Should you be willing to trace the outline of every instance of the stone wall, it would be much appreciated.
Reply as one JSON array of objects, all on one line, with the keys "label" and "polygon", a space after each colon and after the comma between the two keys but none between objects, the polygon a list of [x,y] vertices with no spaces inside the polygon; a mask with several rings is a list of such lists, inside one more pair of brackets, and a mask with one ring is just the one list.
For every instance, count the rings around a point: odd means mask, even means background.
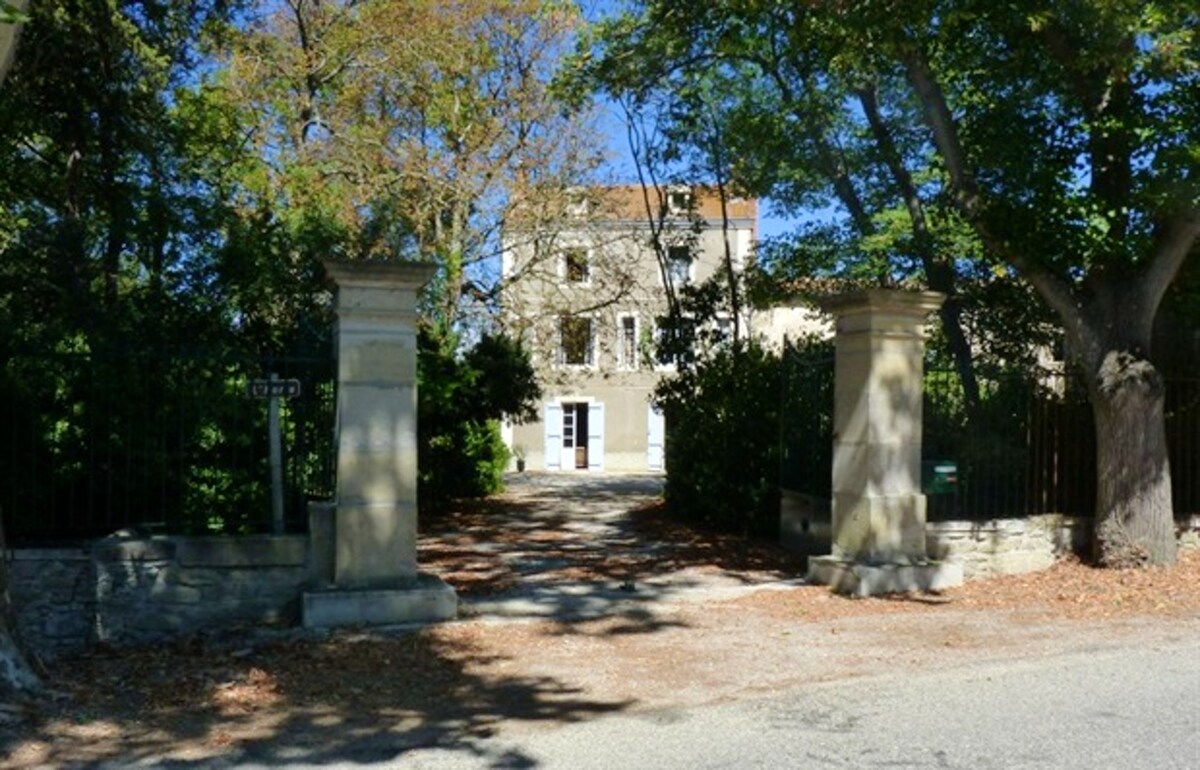
[{"label": "stone wall", "polygon": [[1181,548],[1200,549],[1200,514],[1194,514],[1177,520],[1177,531],[1179,542]]},{"label": "stone wall", "polygon": [[961,563],[965,579],[1039,571],[1049,567],[1057,560],[1068,554],[1085,554],[1089,546],[1091,528],[1089,520],[1056,514],[1045,514],[1022,519],[1003,519],[973,522],[967,521],[931,522],[926,525],[927,552],[930,558]]},{"label": "stone wall", "polygon": [[81,549],[23,549],[10,552],[10,587],[18,632],[29,647],[48,657],[74,652],[98,641],[118,645],[146,643],[203,631],[221,631],[243,626],[271,624],[290,625],[297,623],[300,593],[312,583],[307,536],[249,536],[198,538],[108,538]]},{"label": "stone wall", "polygon": [[[1045,569],[1067,554],[1086,556],[1090,553],[1092,532],[1091,519],[1057,514],[1044,514],[1021,519],[1002,519],[976,522],[964,521],[937,522],[927,524],[927,545],[930,558],[954,561],[962,564],[966,579],[1031,572]],[[1183,549],[1200,549],[1200,515],[1180,517],[1176,522],[1179,547]]]},{"label": "stone wall", "polygon": [[9,591],[15,612],[15,632],[46,658],[80,649],[93,639],[96,598],[94,566],[87,548],[41,548],[15,550],[8,553]]},{"label": "stone wall", "polygon": [[[966,521],[931,522],[926,525],[927,552],[930,558],[961,564],[965,580],[1044,570],[1067,554],[1085,555],[1090,551],[1091,519],[1055,514],[1045,514],[1027,518]],[[780,540],[782,545],[792,551],[808,556],[828,552],[831,540],[831,518],[828,500],[783,489],[781,501]],[[1200,548],[1200,515],[1180,517],[1177,526],[1180,548]]]}]

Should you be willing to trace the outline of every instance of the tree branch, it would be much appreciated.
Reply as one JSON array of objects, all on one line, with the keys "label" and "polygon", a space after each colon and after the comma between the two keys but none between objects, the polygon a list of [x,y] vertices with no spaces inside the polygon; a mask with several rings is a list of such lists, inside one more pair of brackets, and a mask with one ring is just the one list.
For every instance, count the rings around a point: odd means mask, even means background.
[{"label": "tree branch", "polygon": [[1166,291],[1200,238],[1200,210],[1191,208],[1172,219],[1160,230],[1151,258],[1142,270],[1141,279],[1137,283],[1141,291],[1141,301],[1149,311],[1152,319]]},{"label": "tree branch", "polygon": [[874,84],[855,90],[884,163],[888,169],[908,211],[915,239],[920,248],[932,248],[932,239],[928,228],[923,206],[911,177],[901,158],[889,130],[882,120]]},{"label": "tree branch", "polygon": [[[1125,238],[1128,230],[1129,218],[1126,212],[1133,175],[1131,157],[1135,141],[1128,126],[1129,113],[1136,96],[1127,72],[1115,65],[1110,69],[1095,67],[1081,70],[1080,46],[1058,20],[1052,20],[1037,33],[1052,58],[1059,66],[1083,114],[1091,125],[1088,136],[1088,149],[1091,173],[1091,188],[1105,204],[1104,216],[1109,220],[1109,240],[1118,244]],[[1135,52],[1135,43],[1131,35],[1121,42],[1121,51],[1130,57]]]},{"label": "tree branch", "polygon": [[986,201],[971,170],[952,115],[940,85],[934,77],[923,54],[913,46],[905,46],[898,53],[909,82],[919,99],[936,146],[950,177],[955,205],[977,232],[986,248],[1009,263],[1031,284],[1058,315],[1069,333],[1078,339],[1081,330],[1080,303],[1072,286],[1036,261],[1011,248],[1008,242],[997,235],[988,224],[986,214]]},{"label": "tree branch", "polygon": [[955,269],[937,254],[933,237],[929,230],[923,204],[910,174],[881,115],[874,83],[855,90],[860,102],[881,156],[895,183],[908,211],[917,255],[921,261],[929,288],[945,294],[946,300],[939,310],[947,340],[958,369],[968,407],[973,412],[979,405],[979,389],[974,370],[971,347],[962,327],[960,299],[957,290]]}]

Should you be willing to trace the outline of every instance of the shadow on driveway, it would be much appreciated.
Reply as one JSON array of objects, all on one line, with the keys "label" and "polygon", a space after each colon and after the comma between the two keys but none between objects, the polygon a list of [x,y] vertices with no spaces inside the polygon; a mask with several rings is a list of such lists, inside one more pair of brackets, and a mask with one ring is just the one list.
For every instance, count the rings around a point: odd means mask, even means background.
[{"label": "shadow on driveway", "polygon": [[570,624],[610,616],[642,618],[650,625],[654,608],[665,602],[724,598],[739,590],[787,581],[792,584],[803,574],[804,561],[777,545],[699,529],[671,518],[661,500],[663,477],[651,475],[553,474],[530,473],[511,476],[507,492],[432,521],[419,539],[418,559],[423,569],[439,574],[458,589],[467,615],[543,618]]}]

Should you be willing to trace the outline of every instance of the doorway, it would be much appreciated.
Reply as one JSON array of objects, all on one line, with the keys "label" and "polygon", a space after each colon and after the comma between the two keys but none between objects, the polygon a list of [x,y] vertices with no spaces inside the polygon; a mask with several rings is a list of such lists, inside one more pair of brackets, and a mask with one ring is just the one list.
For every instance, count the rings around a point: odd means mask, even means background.
[{"label": "doorway", "polygon": [[588,469],[589,404],[585,402],[563,402],[562,407],[562,440],[564,465],[578,469]]},{"label": "doorway", "polygon": [[544,427],[544,448],[545,466],[547,470],[578,470],[603,471],[605,455],[605,413],[604,404],[596,401],[580,401],[576,400],[560,401],[546,401]]}]

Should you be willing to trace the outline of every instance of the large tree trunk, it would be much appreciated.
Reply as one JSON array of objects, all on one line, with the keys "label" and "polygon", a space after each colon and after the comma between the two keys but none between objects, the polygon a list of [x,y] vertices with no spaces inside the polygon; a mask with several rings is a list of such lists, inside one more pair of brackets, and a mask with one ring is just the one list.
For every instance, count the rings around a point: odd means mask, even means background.
[{"label": "large tree trunk", "polygon": [[1164,418],[1164,383],[1161,375],[1150,362],[1129,353],[1110,350],[1103,357],[1090,388],[1096,428],[1098,485],[1097,490],[1094,546],[1096,560],[1101,566],[1114,567],[1166,566],[1175,563],[1177,547],[1173,515],[1171,481]]},{"label": "large tree trunk", "polygon": [[[1107,256],[1084,270],[1082,261],[1070,260],[1078,269],[1062,273],[1012,245],[988,214],[994,203],[977,181],[953,111],[922,47],[912,41],[896,50],[911,86],[922,105],[940,157],[951,179],[954,205],[972,225],[987,249],[1014,266],[1058,315],[1089,378],[1097,435],[1097,492],[1095,549],[1098,562],[1107,566],[1169,565],[1175,562],[1176,548],[1163,404],[1164,388],[1160,374],[1147,359],[1154,316],[1165,292],[1200,237],[1200,210],[1193,199],[1164,200],[1141,212],[1157,223],[1153,246],[1141,259],[1129,260],[1123,235],[1128,216],[1109,216],[1111,246]],[[1097,200],[1140,201],[1119,164],[1128,164],[1133,152],[1125,136],[1110,144],[1102,133],[1093,160],[1101,171],[1091,176]],[[1087,78],[1100,74],[1101,101],[1085,104],[1087,120],[1102,131],[1114,108],[1118,122],[1134,116],[1121,96],[1111,101],[1109,75],[1126,83],[1128,74],[1114,59],[1113,68],[1088,71]]]}]

